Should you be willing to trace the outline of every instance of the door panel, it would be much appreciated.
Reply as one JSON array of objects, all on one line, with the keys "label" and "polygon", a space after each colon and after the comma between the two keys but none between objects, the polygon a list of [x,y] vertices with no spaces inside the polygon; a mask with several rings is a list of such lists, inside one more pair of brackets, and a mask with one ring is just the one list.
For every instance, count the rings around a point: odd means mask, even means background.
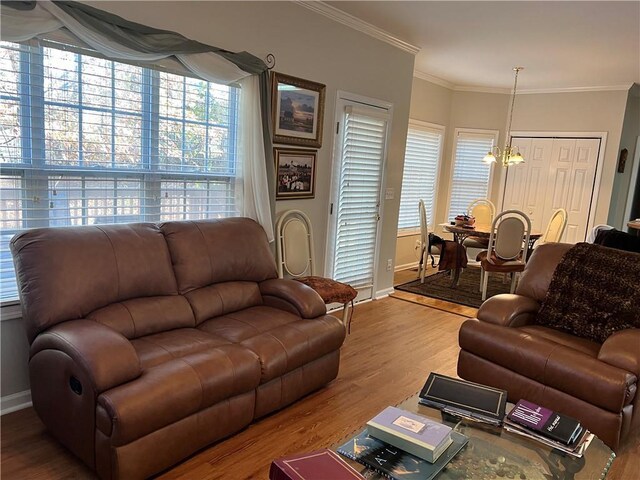
[{"label": "door panel", "polygon": [[591,207],[591,199],[593,190],[600,143],[599,139],[578,139],[576,143],[573,166],[569,179],[567,208],[568,217],[566,241],[572,243],[583,241],[587,235],[588,220]]},{"label": "door panel", "polygon": [[334,182],[333,207],[330,213],[331,217],[328,264],[328,273],[333,279],[349,284],[358,290],[359,294],[357,300],[372,298],[374,292],[375,274],[378,245],[382,175],[385,158],[388,126],[388,115],[377,108],[340,102],[338,106],[339,110],[338,146],[334,159]]}]

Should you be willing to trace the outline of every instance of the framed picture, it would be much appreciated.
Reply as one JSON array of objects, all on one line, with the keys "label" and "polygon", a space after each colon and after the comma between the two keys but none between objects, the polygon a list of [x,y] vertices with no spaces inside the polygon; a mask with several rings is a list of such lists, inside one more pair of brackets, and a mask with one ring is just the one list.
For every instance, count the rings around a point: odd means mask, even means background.
[{"label": "framed picture", "polygon": [[278,143],[316,147],[321,147],[325,94],[325,85],[275,72],[272,73],[272,103],[274,134],[274,143]]},{"label": "framed picture", "polygon": [[276,194],[276,200],[291,199],[310,198],[314,198],[315,176],[316,150],[305,150],[274,148],[274,154],[276,166],[276,179],[277,183]]}]

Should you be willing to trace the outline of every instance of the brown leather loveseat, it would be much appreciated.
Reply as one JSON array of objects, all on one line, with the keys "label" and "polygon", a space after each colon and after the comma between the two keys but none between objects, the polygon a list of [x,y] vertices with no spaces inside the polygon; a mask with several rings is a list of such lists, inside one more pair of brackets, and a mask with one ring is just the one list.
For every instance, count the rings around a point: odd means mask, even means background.
[{"label": "brown leather loveseat", "polygon": [[235,218],[222,220],[152,223],[31,230],[15,236],[12,245],[26,328],[31,345],[29,366],[33,407],[52,434],[104,479],[142,479],[170,466],[203,447],[241,429],[255,419],[281,408],[337,377],[340,349],[345,337],[345,328],[337,318],[326,315],[326,307],[316,292],[299,282],[277,279],[276,266],[263,229],[251,219]]},{"label": "brown leather loveseat", "polygon": [[537,324],[536,317],[551,282],[554,270],[572,244],[543,244],[535,250],[525,269],[515,295],[506,294],[494,296],[482,304],[475,319],[467,320],[462,326],[459,333],[460,352],[458,362],[458,375],[464,379],[505,389],[512,403],[522,398],[577,418],[610,447],[616,450],[627,434],[640,428],[640,394],[637,390],[637,381],[640,374],[640,329],[631,328],[614,333],[601,343]]}]

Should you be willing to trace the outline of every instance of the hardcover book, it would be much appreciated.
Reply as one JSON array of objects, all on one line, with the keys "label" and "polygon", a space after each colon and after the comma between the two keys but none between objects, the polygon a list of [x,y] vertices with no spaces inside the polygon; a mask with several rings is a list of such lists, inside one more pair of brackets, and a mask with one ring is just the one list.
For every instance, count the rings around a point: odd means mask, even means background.
[{"label": "hardcover book", "polygon": [[331,450],[326,449],[312,452],[284,457],[273,461],[270,468],[269,477],[270,480],[325,480],[329,479],[340,480],[362,480],[365,478],[344,461],[341,457]]},{"label": "hardcover book", "polygon": [[431,372],[420,394],[420,403],[436,408],[451,414],[496,425],[501,425],[505,412],[507,397],[507,391],[438,374]]},{"label": "hardcover book", "polygon": [[388,407],[367,423],[369,435],[379,439],[406,452],[433,463],[451,444],[451,428],[417,414],[405,411],[395,407]]},{"label": "hardcover book", "polygon": [[571,417],[561,414],[522,399],[521,398],[515,406],[507,416],[510,421],[530,429],[540,434],[567,445],[571,445],[579,439],[583,429],[579,421]]},{"label": "hardcover book", "polygon": [[451,432],[452,443],[434,463],[430,463],[420,458],[403,451],[369,435],[366,429],[337,449],[339,453],[364,465],[372,470],[387,478],[398,480],[432,480],[468,442],[469,438],[455,431]]}]

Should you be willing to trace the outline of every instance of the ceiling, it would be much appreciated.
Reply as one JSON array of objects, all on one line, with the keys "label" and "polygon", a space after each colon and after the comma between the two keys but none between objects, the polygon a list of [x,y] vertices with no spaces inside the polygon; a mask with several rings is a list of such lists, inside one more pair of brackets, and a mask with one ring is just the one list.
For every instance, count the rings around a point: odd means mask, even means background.
[{"label": "ceiling", "polygon": [[633,82],[640,83],[640,1],[534,2],[511,1],[507,2],[405,1],[331,1],[326,4],[383,30],[395,37],[420,48],[415,61],[416,77],[425,74],[437,77],[449,86],[510,89],[513,83],[513,66],[525,66],[519,77],[519,90],[569,89],[630,86]]}]

